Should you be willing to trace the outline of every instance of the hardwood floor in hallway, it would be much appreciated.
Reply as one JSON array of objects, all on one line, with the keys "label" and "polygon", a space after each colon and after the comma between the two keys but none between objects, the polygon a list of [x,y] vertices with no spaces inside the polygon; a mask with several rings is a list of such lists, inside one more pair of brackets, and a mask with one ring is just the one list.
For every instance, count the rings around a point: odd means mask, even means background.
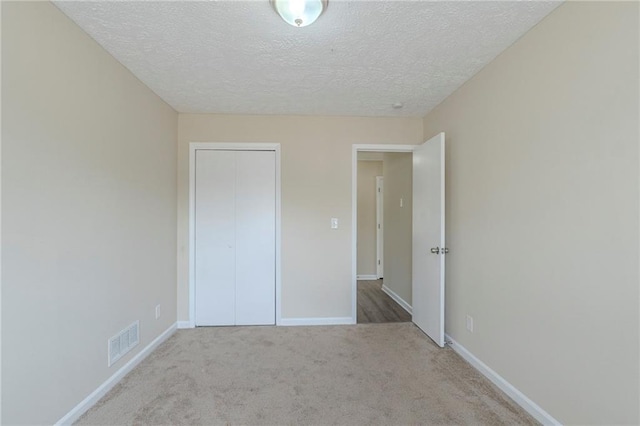
[{"label": "hardwood floor in hallway", "polygon": [[411,315],[382,290],[383,280],[362,280],[357,282],[357,324],[368,323],[380,323],[407,322],[411,322]]}]

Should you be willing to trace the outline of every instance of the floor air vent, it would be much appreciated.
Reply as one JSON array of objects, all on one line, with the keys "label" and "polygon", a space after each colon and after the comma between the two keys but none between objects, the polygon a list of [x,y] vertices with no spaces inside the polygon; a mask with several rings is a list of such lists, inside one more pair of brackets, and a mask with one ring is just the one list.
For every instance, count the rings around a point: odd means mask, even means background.
[{"label": "floor air vent", "polygon": [[138,320],[108,340],[108,366],[112,365],[127,353],[139,343],[139,321]]}]

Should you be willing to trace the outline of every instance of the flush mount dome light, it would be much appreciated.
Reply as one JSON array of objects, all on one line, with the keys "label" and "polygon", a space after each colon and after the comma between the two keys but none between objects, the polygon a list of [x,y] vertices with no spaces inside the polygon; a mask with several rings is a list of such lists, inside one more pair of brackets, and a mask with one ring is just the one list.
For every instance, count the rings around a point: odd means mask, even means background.
[{"label": "flush mount dome light", "polygon": [[327,7],[328,0],[270,0],[271,3],[276,12],[281,16],[284,21],[295,27],[304,27],[314,23]]}]

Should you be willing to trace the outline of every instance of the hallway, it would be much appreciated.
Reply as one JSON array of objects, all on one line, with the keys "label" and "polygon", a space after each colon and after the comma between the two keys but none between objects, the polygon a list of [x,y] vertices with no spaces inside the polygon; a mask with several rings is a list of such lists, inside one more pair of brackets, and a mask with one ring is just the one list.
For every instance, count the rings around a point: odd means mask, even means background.
[{"label": "hallway", "polygon": [[362,280],[358,281],[357,302],[357,324],[372,323],[411,322],[411,315],[382,290],[383,280]]}]

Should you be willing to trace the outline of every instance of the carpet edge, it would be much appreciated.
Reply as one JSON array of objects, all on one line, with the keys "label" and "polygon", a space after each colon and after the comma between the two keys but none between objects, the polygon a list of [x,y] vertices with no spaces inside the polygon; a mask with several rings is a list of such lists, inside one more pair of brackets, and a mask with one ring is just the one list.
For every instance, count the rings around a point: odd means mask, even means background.
[{"label": "carpet edge", "polygon": [[172,325],[159,335],[118,370],[64,416],[53,425],[55,426],[70,425],[77,420],[97,402],[122,379],[157,348],[161,344],[169,338],[177,330],[177,323],[173,323]]},{"label": "carpet edge", "polygon": [[445,333],[445,340],[454,351],[495,385],[517,404],[543,425],[561,426],[562,424],[543,409],[514,386],[488,366],[467,349],[456,341],[449,335]]}]

